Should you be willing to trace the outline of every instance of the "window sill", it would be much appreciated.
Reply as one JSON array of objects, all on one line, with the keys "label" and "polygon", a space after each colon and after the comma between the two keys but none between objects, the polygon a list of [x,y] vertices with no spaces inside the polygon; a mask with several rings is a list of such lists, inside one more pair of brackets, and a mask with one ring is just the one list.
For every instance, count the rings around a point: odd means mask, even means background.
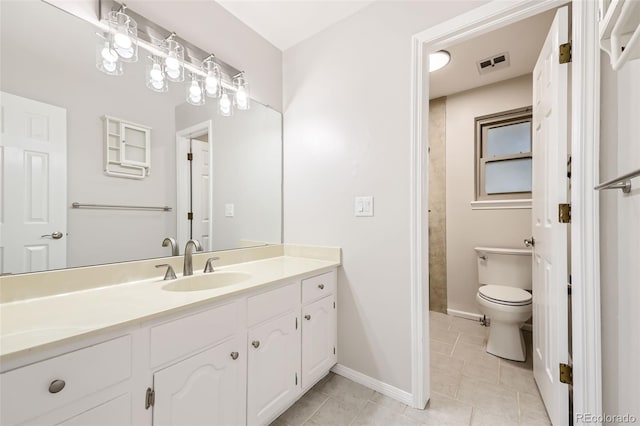
[{"label": "window sill", "polygon": [[531,199],[513,199],[511,200],[493,200],[471,201],[470,203],[472,210],[489,210],[512,209],[531,209],[531,205],[532,203]]}]

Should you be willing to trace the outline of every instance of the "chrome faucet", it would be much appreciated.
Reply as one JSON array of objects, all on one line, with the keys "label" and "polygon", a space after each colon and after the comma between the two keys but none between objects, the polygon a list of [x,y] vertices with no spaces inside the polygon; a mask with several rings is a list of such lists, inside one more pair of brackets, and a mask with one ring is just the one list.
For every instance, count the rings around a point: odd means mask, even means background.
[{"label": "chrome faucet", "polygon": [[194,247],[196,251],[203,251],[203,250],[200,244],[197,240],[192,239],[187,242],[185,248],[184,259],[183,276],[188,276],[193,275],[193,271],[192,256]]},{"label": "chrome faucet", "polygon": [[178,247],[175,239],[171,237],[167,237],[163,240],[162,245],[162,247],[166,247],[170,245],[171,247],[172,256],[179,256]]}]

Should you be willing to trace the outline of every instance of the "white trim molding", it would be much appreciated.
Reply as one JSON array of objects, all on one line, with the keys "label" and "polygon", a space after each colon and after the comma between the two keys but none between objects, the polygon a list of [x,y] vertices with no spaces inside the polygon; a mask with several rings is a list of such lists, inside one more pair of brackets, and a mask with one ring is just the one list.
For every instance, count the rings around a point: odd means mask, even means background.
[{"label": "white trim molding", "polygon": [[573,3],[572,52],[572,106],[571,129],[572,174],[571,197],[571,268],[572,288],[571,299],[572,321],[573,403],[574,423],[577,424],[576,415],[582,413],[594,413],[603,414],[602,407],[600,285],[599,222],[599,193],[593,189],[599,180],[600,88],[600,59],[598,17],[598,2],[578,1]]},{"label": "white trim molding", "polygon": [[[598,230],[598,201],[593,190],[598,168],[597,162],[599,110],[599,50],[597,40],[597,2],[573,2],[573,42],[574,56],[572,70],[572,150],[573,154],[572,189],[572,271],[573,281],[572,310],[574,377],[574,413],[601,413],[600,340],[600,317]],[[428,306],[428,261],[428,245],[425,222],[428,196],[428,164],[425,160],[428,143],[428,121],[429,77],[422,70],[428,66],[424,53],[445,48],[565,4],[567,0],[516,0],[508,2],[498,0],[491,2],[417,34],[412,37],[410,144],[411,148],[411,181],[410,188],[411,226],[411,298],[413,407],[423,408],[430,395],[429,383]]]},{"label": "white trim molding", "polygon": [[531,209],[532,201],[531,199],[514,199],[510,200],[491,200],[471,201],[470,204],[472,210],[489,210],[512,209]]},{"label": "white trim molding", "polygon": [[331,370],[332,372],[369,388],[405,404],[411,406],[413,402],[413,394],[378,380],[340,364],[336,364]]}]

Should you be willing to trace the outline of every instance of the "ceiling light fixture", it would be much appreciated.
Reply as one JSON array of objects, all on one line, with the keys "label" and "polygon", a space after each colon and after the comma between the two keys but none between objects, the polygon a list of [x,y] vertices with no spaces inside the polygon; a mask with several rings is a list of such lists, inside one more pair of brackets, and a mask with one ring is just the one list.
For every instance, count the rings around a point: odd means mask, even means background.
[{"label": "ceiling light fixture", "polygon": [[186,100],[191,105],[204,105],[206,96],[218,99],[219,114],[223,116],[232,116],[234,109],[245,110],[250,108],[249,85],[245,73],[228,64],[176,35],[114,0],[101,0],[99,4],[100,18],[98,25],[100,29],[99,40],[96,46],[96,68],[109,75],[123,75],[123,62],[135,62],[138,58],[138,47],[148,52],[145,79],[146,86],[151,90],[157,92],[168,92],[169,82],[184,82],[186,73],[190,73],[186,87]]},{"label": "ceiling light fixture", "polygon": [[445,50],[440,50],[429,54],[429,72],[433,72],[443,68],[450,62],[451,56],[449,52]]}]

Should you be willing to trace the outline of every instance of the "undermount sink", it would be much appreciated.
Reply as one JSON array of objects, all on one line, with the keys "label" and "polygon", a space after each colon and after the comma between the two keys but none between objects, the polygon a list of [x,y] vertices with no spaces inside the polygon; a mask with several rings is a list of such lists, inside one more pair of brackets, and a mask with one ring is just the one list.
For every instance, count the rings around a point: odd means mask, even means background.
[{"label": "undermount sink", "polygon": [[239,283],[250,278],[252,275],[244,272],[215,272],[211,273],[205,273],[205,274],[182,277],[167,284],[162,287],[163,290],[172,291],[197,291],[214,289]]}]

